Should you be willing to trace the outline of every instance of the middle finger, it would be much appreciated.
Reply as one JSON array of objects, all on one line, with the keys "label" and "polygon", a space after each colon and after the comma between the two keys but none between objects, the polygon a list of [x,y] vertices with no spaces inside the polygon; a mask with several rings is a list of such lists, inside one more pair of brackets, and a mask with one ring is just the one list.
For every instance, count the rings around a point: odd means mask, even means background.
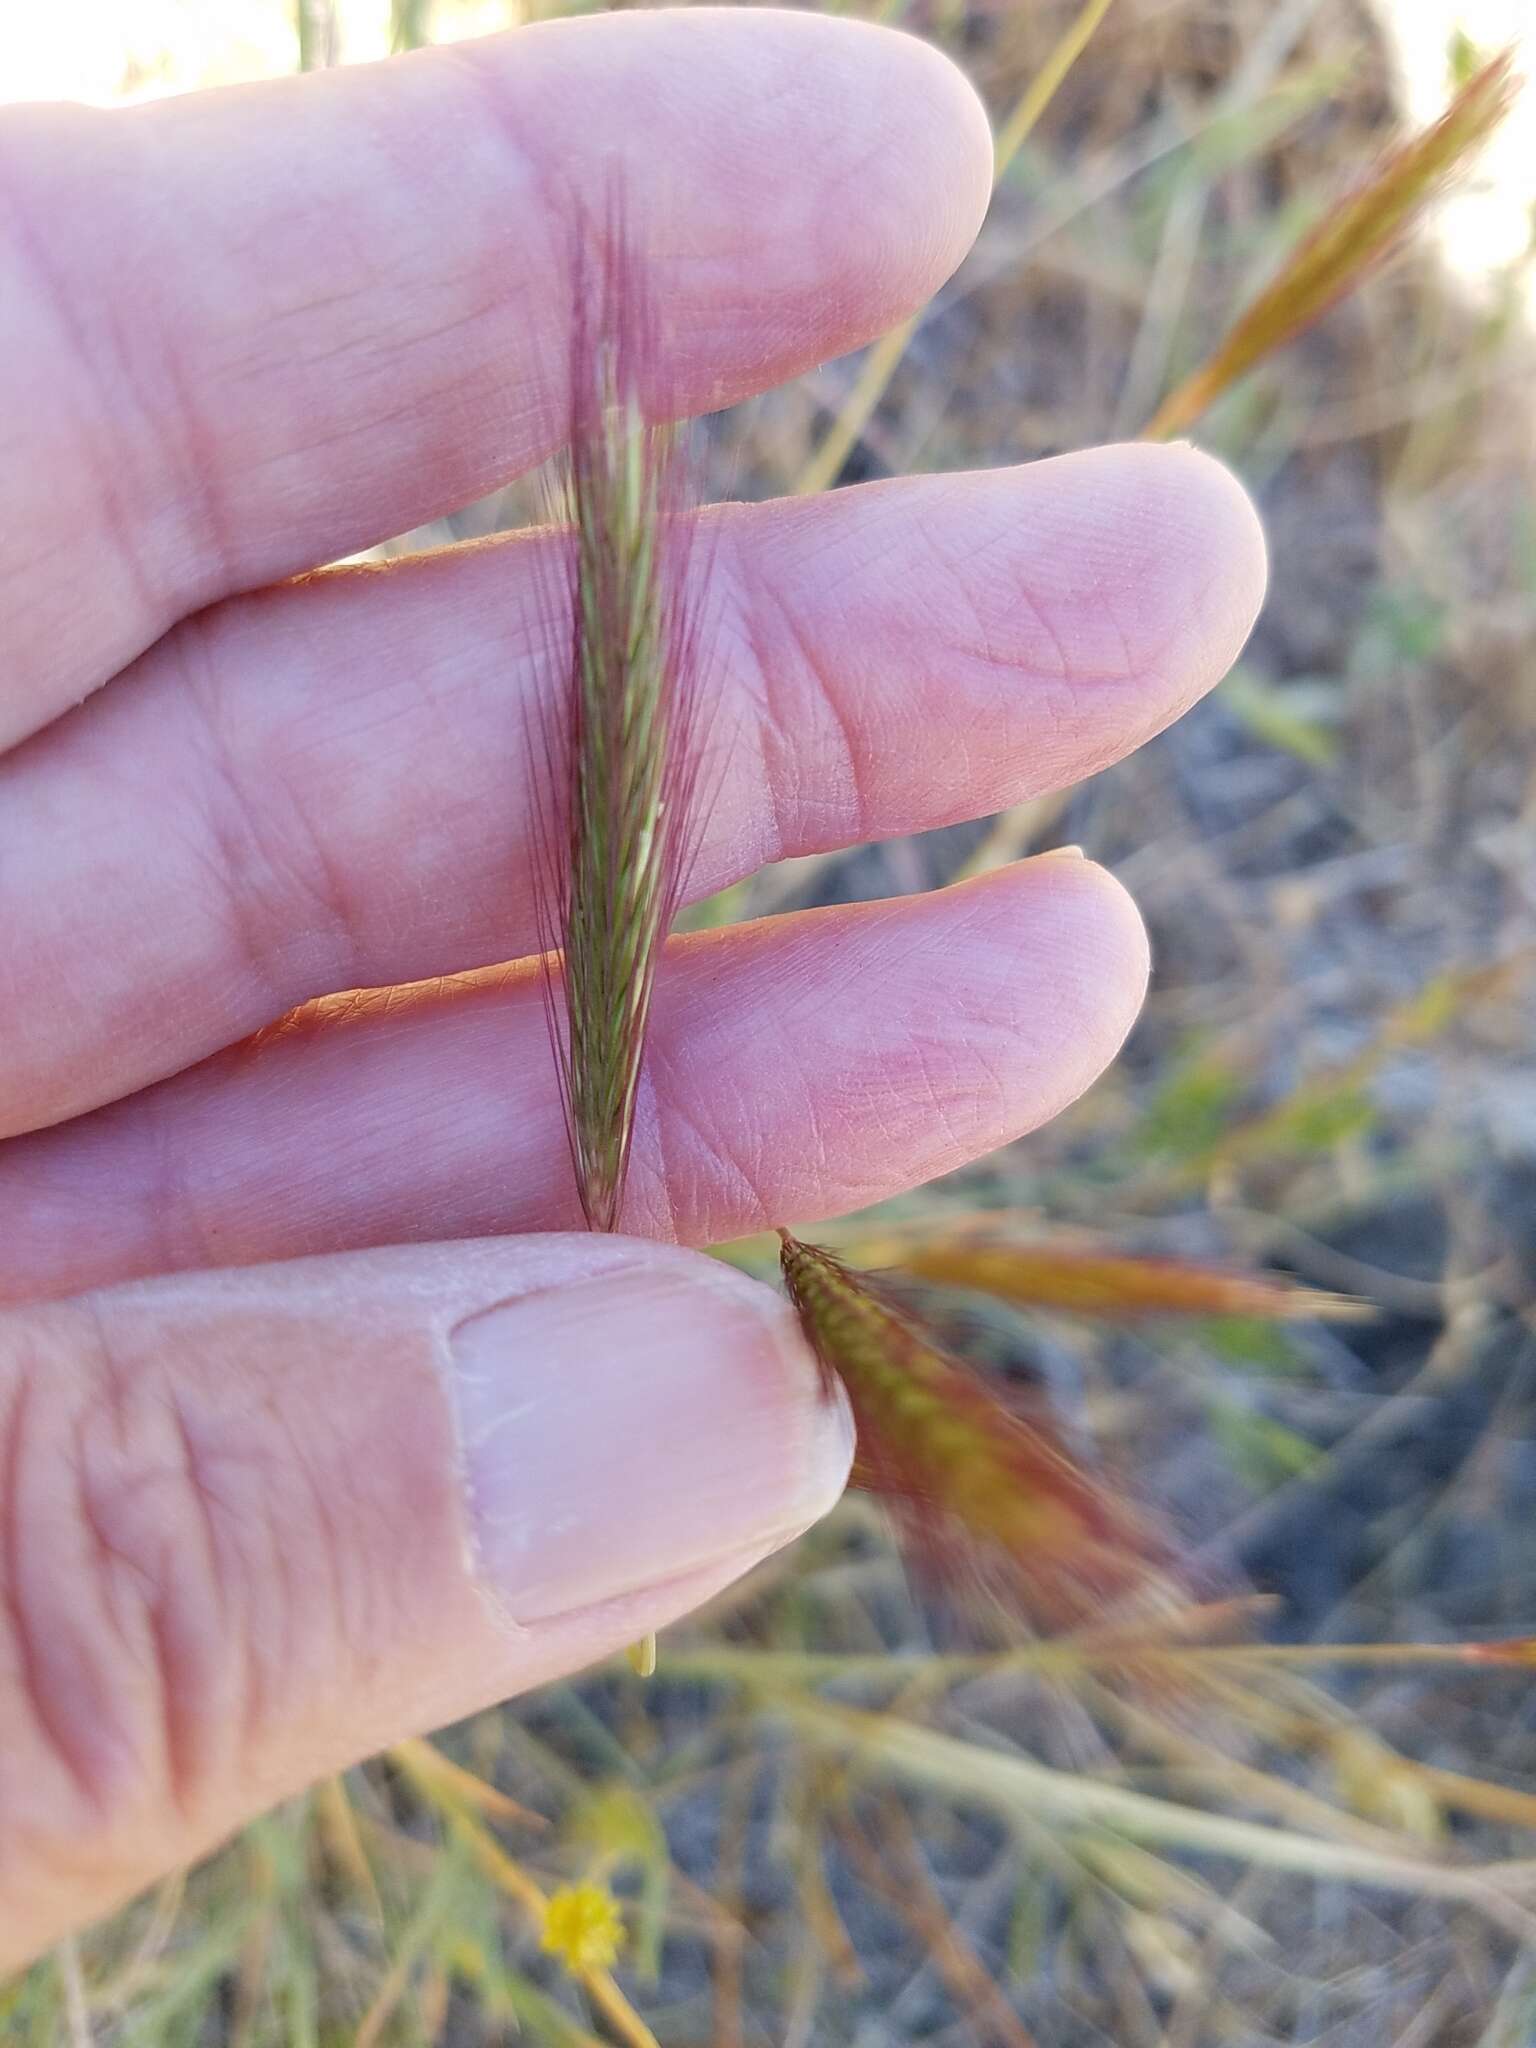
[{"label": "middle finger", "polygon": [[[113,686],[0,763],[0,920],[8,939],[0,993],[0,1135],[59,1122],[177,1071],[318,994],[424,978],[522,955],[537,946],[524,734],[538,690],[554,688],[553,633],[539,628],[537,540],[521,539],[378,567],[331,572],[216,607],[181,625]],[[719,612],[710,736],[723,765],[691,885],[702,894],[771,860],[973,817],[1092,772],[1156,732],[1221,675],[1246,635],[1262,589],[1263,551],[1248,501],[1220,467],[1186,449],[1100,450],[1016,470],[868,486],[815,500],[729,508],[718,515],[710,602]]]}]

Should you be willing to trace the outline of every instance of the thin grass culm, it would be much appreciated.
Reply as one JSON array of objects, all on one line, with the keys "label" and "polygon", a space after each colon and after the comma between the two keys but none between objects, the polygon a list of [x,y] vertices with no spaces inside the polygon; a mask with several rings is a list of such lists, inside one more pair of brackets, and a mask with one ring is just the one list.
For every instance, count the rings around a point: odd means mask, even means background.
[{"label": "thin grass culm", "polygon": [[610,1232],[620,1225],[657,960],[680,899],[689,862],[698,759],[699,637],[689,594],[694,508],[690,462],[682,430],[649,416],[647,392],[659,360],[659,332],[643,270],[626,235],[622,205],[611,200],[599,246],[578,249],[571,353],[569,446],[552,480],[553,511],[570,532],[562,587],[550,591],[550,610],[570,618],[559,688],[534,737],[533,780],[541,795],[541,938],[552,1037],[581,1207],[589,1228]]}]

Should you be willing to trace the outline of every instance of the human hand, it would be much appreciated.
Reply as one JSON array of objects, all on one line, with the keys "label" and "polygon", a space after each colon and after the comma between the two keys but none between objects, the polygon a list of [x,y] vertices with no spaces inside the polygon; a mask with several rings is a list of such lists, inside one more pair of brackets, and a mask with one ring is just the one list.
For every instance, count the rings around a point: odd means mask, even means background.
[{"label": "human hand", "polygon": [[[982,112],[948,64],[907,37],[808,15],[688,12],[559,23],[374,67],[107,114],[25,107],[0,118],[6,424],[0,436],[0,1300],[0,1960],[14,1964],[323,1771],[608,1653],[706,1597],[826,1509],[846,1475],[847,1439],[776,1296],[688,1250],[566,1232],[578,1222],[536,971],[520,737],[537,672],[528,540],[283,580],[470,501],[548,452],[562,407],[540,378],[568,306],[554,187],[599,195],[612,156],[678,352],[666,371],[680,409],[722,405],[865,341],[915,308],[959,262],[986,207],[990,157]],[[1226,473],[1191,451],[1143,447],[727,511],[710,562],[726,604],[720,667],[732,754],[695,874],[701,893],[772,860],[976,816],[1090,774],[1161,728],[1222,674],[1253,620],[1264,572],[1254,516]],[[1119,887],[1088,862],[1048,858],[930,896],[780,919],[676,942],[659,991],[630,1187],[633,1228],[687,1246],[879,1200],[1021,1135],[1073,1099],[1116,1052],[1147,972],[1141,926]]]}]

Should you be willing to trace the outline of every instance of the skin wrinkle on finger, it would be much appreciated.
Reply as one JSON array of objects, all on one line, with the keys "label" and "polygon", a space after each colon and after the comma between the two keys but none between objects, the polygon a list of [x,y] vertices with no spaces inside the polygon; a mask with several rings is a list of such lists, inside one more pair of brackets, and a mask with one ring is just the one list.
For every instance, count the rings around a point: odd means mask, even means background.
[{"label": "skin wrinkle on finger", "polygon": [[[710,1243],[773,1223],[855,1209],[954,1168],[1041,1123],[1081,1092],[1119,1048],[1146,986],[1146,939],[1124,891],[1088,862],[1037,861],[928,896],[768,919],[674,941],[658,988],[649,1062],[658,1115],[640,1122],[625,1228]],[[79,1123],[0,1147],[0,1299],[73,1291],[165,1265],[228,1264],[435,1236],[578,1227],[579,1217],[535,964],[444,985],[313,1005],[273,1034]],[[845,1124],[858,1140],[816,1158],[815,1132]],[[948,1113],[936,1118],[931,1098],[943,1087]]]},{"label": "skin wrinkle on finger", "polygon": [[[536,943],[528,818],[516,800],[525,760],[520,691],[553,686],[552,641],[532,602],[534,541],[510,540],[379,567],[332,572],[201,614],[110,690],[0,764],[0,899],[9,939],[0,1021],[9,1054],[0,1081],[0,1132],[55,1123],[192,1063],[308,998],[339,987],[407,982],[523,953]],[[1188,451],[1123,448],[1002,472],[860,487],[817,501],[731,508],[718,516],[710,570],[721,595],[719,651],[730,693],[709,736],[722,770],[690,883],[698,896],[773,859],[972,817],[1088,775],[1160,727],[1218,678],[1239,648],[1262,593],[1263,557],[1249,505],[1220,466]],[[1223,562],[1228,586],[1202,623],[1185,598]],[[1078,681],[1057,680],[1062,644]]]},{"label": "skin wrinkle on finger", "polygon": [[[148,551],[127,506],[127,496],[118,466],[107,454],[115,442],[110,395],[125,391],[135,396],[136,377],[117,353],[111,321],[99,338],[109,350],[99,362],[88,341],[80,304],[59,271],[46,231],[30,217],[17,180],[0,175],[0,189],[12,248],[24,257],[23,285],[29,275],[38,285],[39,312],[47,330],[44,353],[56,378],[61,364],[78,389],[80,401],[56,424],[65,447],[53,446],[54,479],[78,475],[84,487],[83,497],[106,532],[108,544],[94,570],[110,597],[115,583],[123,612],[168,621],[177,615],[152,573]],[[42,559],[24,557],[5,581],[7,607],[16,591],[28,607],[35,607],[38,584],[45,590],[49,549]],[[60,521],[60,545],[72,558],[79,545],[79,527]],[[69,666],[71,645],[67,637],[53,647],[52,658]],[[26,613],[11,622],[23,650],[27,646]],[[49,525],[46,516],[37,522],[47,547]],[[0,719],[0,745],[13,736]],[[0,563],[11,541],[8,533],[0,544]],[[77,695],[100,679],[87,675]],[[19,288],[12,296],[14,303],[22,301]],[[0,172],[7,166],[0,149]],[[26,483],[25,468],[17,481]]]},{"label": "skin wrinkle on finger", "polygon": [[[194,607],[373,544],[471,502],[543,457],[559,436],[571,206],[593,207],[622,163],[627,201],[676,324],[657,402],[682,412],[714,409],[867,341],[918,306],[956,267],[978,228],[989,190],[990,142],[979,102],[954,67],[927,45],[888,29],[776,11],[682,11],[534,24],[505,35],[366,66],[113,110],[17,108],[0,115],[0,188],[27,226],[0,242],[0,294],[14,311],[7,367],[19,422],[0,490],[30,513],[0,538],[0,589],[32,564],[23,604],[4,624],[14,686],[0,710],[0,744],[14,743],[87,693]],[[858,219],[823,202],[862,163]],[[54,530],[96,558],[88,581],[49,542]],[[755,235],[743,243],[740,210],[750,192]],[[667,118],[668,152],[649,146],[658,119]]]},{"label": "skin wrinkle on finger", "polygon": [[[74,1486],[60,1486],[59,1460],[17,1447],[31,1520],[29,1605],[45,1614],[50,1663],[35,1685],[35,1734],[67,1775],[37,1807],[60,1821],[82,1801],[98,1844],[130,1829],[139,1802],[187,1823],[285,1715],[290,1692],[322,1682],[328,1658],[310,1659],[293,1626],[301,1605],[291,1566],[296,1555],[310,1574],[301,1620],[362,1660],[387,1637],[388,1599],[355,1604],[364,1582],[339,1587],[333,1553],[338,1517],[355,1509],[342,1471],[317,1472],[293,1402],[268,1399],[273,1362],[285,1359],[285,1331],[311,1338],[314,1329],[274,1272],[243,1288],[195,1278],[184,1297],[167,1281],[64,1304],[41,1328],[55,1368],[43,1376],[25,1318],[0,1318],[0,1360],[47,1418],[50,1441],[66,1445]],[[197,1400],[158,1351],[158,1308],[166,1301],[213,1333],[238,1329],[246,1374],[213,1405]],[[6,1812],[18,1826],[31,1805],[13,1786]],[[15,1606],[20,1564],[14,1555],[5,1564]],[[26,1727],[11,1720],[12,1754]],[[309,1314],[324,1317],[329,1304],[314,1299]],[[46,1512],[36,1489],[50,1487]]]},{"label": "skin wrinkle on finger", "polygon": [[[782,593],[759,583],[743,606],[762,695],[786,711],[786,691],[774,688],[775,673],[792,673],[797,687],[795,709],[787,716],[768,713],[754,734],[775,835],[772,850],[759,846],[757,866],[802,850],[810,819],[819,813],[827,830],[849,845],[873,836],[869,820],[876,814],[865,787],[864,754],[855,741],[850,718],[840,710],[840,693],[830,685],[830,673],[813,637],[796,621],[793,606]],[[777,640],[770,639],[765,627],[765,612],[778,627]]]}]

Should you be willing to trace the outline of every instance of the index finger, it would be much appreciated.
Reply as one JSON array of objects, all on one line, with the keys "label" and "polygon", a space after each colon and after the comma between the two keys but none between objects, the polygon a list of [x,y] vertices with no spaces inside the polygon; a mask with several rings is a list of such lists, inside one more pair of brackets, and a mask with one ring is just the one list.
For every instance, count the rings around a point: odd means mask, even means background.
[{"label": "index finger", "polygon": [[141,651],[189,609],[367,546],[468,502],[544,456],[558,439],[564,399],[549,377],[568,315],[573,206],[590,211],[622,175],[626,226],[675,349],[665,367],[667,398],[681,413],[720,407],[872,337],[921,303],[963,256],[985,209],[991,156],[984,116],[964,79],[934,50],[898,32],[790,12],[695,10],[555,22],[365,67],[103,113],[54,107],[11,109],[0,123],[0,297],[9,419],[0,446],[0,590],[9,670],[0,699],[0,748],[37,729]]}]

